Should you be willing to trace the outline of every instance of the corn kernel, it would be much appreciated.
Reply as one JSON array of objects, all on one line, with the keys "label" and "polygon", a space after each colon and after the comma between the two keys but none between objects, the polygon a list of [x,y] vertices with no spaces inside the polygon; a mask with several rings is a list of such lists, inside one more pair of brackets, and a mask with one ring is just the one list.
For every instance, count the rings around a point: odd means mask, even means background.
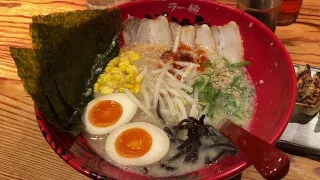
[{"label": "corn kernel", "polygon": [[130,92],[135,93],[135,88],[134,87],[132,88],[127,88]]},{"label": "corn kernel", "polygon": [[122,84],[126,82],[125,78],[121,78],[119,81],[120,83],[118,84]]},{"label": "corn kernel", "polygon": [[130,75],[134,75],[135,73],[135,71],[130,67],[129,66],[126,70],[126,74],[127,73]]},{"label": "corn kernel", "polygon": [[97,82],[94,86],[94,91],[105,95],[110,94],[114,92],[124,92],[125,87],[126,88],[133,93],[137,93],[141,92],[141,83],[143,80],[144,76],[139,74],[140,72],[136,66],[132,64],[135,61],[139,60],[140,56],[137,52],[133,51],[129,51],[125,52],[120,52],[119,56],[110,61],[108,65],[105,69],[105,74],[100,75]]},{"label": "corn kernel", "polygon": [[131,62],[134,62],[140,59],[140,58],[139,54],[133,51],[128,51],[127,53],[128,57],[130,57]]},{"label": "corn kernel", "polygon": [[125,92],[125,89],[123,88],[119,88],[119,92]]},{"label": "corn kernel", "polygon": [[139,93],[141,90],[141,86],[137,85],[135,88],[135,93]]},{"label": "corn kernel", "polygon": [[99,83],[95,83],[94,86],[94,92],[97,93],[100,87],[100,84]]},{"label": "corn kernel", "polygon": [[133,70],[135,74],[139,74],[139,71],[135,65],[130,65],[129,68]]},{"label": "corn kernel", "polygon": [[106,75],[102,74],[103,75],[100,75],[97,81],[97,83],[101,84],[102,83],[105,81],[106,81]]},{"label": "corn kernel", "polygon": [[124,84],[123,88],[124,86],[124,88],[133,89],[134,87],[134,85],[128,84]]},{"label": "corn kernel", "polygon": [[107,75],[105,74],[101,74],[100,73],[99,78],[103,78]]},{"label": "corn kernel", "polygon": [[144,77],[145,76],[139,75],[136,77],[136,83],[140,84],[142,81]]},{"label": "corn kernel", "polygon": [[128,66],[129,65],[119,63],[122,65],[119,65],[119,69],[122,73],[126,72],[126,70]]},{"label": "corn kernel", "polygon": [[122,79],[123,79],[123,75],[119,74],[115,74],[114,76],[113,74],[113,79],[119,81]]},{"label": "corn kernel", "polygon": [[130,65],[130,61],[128,60],[124,60],[120,62],[119,65],[119,66],[123,66],[124,65],[129,66]]},{"label": "corn kernel", "polygon": [[129,74],[128,76],[127,74],[126,81],[126,82],[133,83],[135,81],[134,78],[134,74]]},{"label": "corn kernel", "polygon": [[107,86],[103,86],[105,87],[101,87],[100,90],[101,94],[106,95],[113,93],[115,91],[113,89]]},{"label": "corn kernel", "polygon": [[117,65],[119,62],[119,58],[117,57],[115,58],[108,63],[108,66],[111,67],[117,66]]},{"label": "corn kernel", "polygon": [[115,83],[114,85],[112,81],[111,83],[107,84],[105,84],[105,86],[111,88],[111,89],[115,89],[116,88]]},{"label": "corn kernel", "polygon": [[121,72],[119,68],[114,67],[113,69],[112,67],[111,73],[114,74],[121,74]]},{"label": "corn kernel", "polygon": [[110,82],[112,77],[111,74],[107,74],[105,78],[104,79],[105,82],[109,83]]},{"label": "corn kernel", "polygon": [[109,83],[111,84],[115,87],[116,87],[120,84],[119,83],[116,79],[114,79]]},{"label": "corn kernel", "polygon": [[105,69],[106,74],[107,73],[111,72],[112,67],[107,66]]}]

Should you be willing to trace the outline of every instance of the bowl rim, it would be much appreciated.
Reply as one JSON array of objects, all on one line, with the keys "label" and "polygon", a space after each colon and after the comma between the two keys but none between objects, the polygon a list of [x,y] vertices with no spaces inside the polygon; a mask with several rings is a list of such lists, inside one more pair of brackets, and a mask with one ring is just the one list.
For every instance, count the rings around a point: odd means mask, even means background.
[{"label": "bowl rim", "polygon": [[[290,87],[296,87],[296,83],[295,72],[292,60],[287,50],[278,37],[265,25],[255,18],[245,12],[238,9],[229,5],[214,1],[202,0],[194,0],[194,2],[202,2],[216,5],[220,6],[240,15],[250,19],[255,24],[259,24],[264,31],[278,44],[281,52],[285,52],[283,60],[287,67],[291,67],[288,72],[291,74],[290,83],[289,81]],[[82,164],[75,160],[69,157],[63,156],[59,153],[59,149],[55,148],[53,144],[49,140],[46,136],[43,131],[48,132],[48,128],[43,121],[48,121],[37,116],[37,121],[40,129],[43,135],[50,146],[56,153],[62,159],[68,164],[79,172],[85,175],[90,178],[105,179],[105,178],[109,179],[113,179],[113,178],[102,176],[93,171],[87,171],[81,168]],[[278,130],[272,139],[267,141],[267,142],[274,145],[283,133],[289,122],[295,105],[296,88],[291,88],[290,91],[291,95],[289,98],[290,101],[285,111],[282,123],[278,125]],[[228,168],[225,172],[218,175],[214,177],[216,179],[229,178],[236,175],[240,173],[244,170],[250,165],[247,160],[243,160],[235,167],[237,168],[232,167]],[[161,1],[163,2],[165,0],[135,0],[137,1],[128,2],[114,7],[121,9],[120,10],[124,7],[129,6],[136,4]],[[35,106],[35,114],[40,113]],[[180,2],[184,0],[174,0],[171,2]],[[210,179],[209,177],[201,179]]]}]

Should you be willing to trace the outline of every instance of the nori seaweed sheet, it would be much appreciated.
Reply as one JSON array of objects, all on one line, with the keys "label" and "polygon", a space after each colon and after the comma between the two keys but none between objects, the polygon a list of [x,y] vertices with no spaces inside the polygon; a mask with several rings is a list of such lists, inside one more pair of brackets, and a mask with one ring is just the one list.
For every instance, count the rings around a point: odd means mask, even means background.
[{"label": "nori seaweed sheet", "polygon": [[[69,132],[75,135],[79,134],[83,129],[81,118],[84,109],[88,102],[93,99],[93,86],[99,75],[106,66],[108,62],[119,54],[120,46],[121,17],[119,9],[110,9],[108,10],[92,10],[76,11],[64,13],[55,13],[45,16],[34,16],[30,29],[34,50],[23,50],[12,48],[11,52],[17,65],[19,75],[24,83],[25,88],[32,97],[38,110],[44,114],[50,123],[63,131]],[[28,74],[26,70],[30,68],[33,70]]]},{"label": "nori seaweed sheet", "polygon": [[64,129],[62,123],[59,119],[52,106],[49,100],[46,96],[40,79],[40,71],[38,62],[36,58],[34,50],[30,49],[14,48],[10,47],[10,51],[14,61],[17,67],[18,72],[18,76],[22,79],[24,87],[27,92],[32,98],[36,106],[45,116],[50,123],[62,130]]},{"label": "nori seaweed sheet", "polygon": [[63,120],[63,124],[66,125],[66,126],[71,124],[73,122],[70,122],[70,116],[73,114],[74,110],[63,98],[60,93],[57,87],[56,83],[52,77],[49,72],[49,69],[46,67],[42,68],[41,69],[41,74],[40,78],[43,86],[44,92],[45,90],[46,95],[50,101],[53,106],[56,113],[58,114],[59,118]]},{"label": "nori seaweed sheet", "polygon": [[[97,54],[102,54],[107,50],[113,39],[119,32],[121,27],[120,14],[119,10],[108,11],[104,10],[97,10],[90,13],[87,10],[82,13],[78,11],[64,15],[60,13],[53,14],[49,16],[44,16],[41,24],[41,18],[39,17],[33,18],[34,21],[30,28],[39,36],[36,37],[37,41],[34,41],[35,48],[40,47],[40,51],[36,51],[40,61],[48,61],[49,72],[55,81],[62,96],[68,104],[75,108],[82,93],[87,90],[84,89],[85,79],[90,77],[90,72],[96,58]],[[68,18],[69,23],[65,23]]]},{"label": "nori seaweed sheet", "polygon": [[[63,120],[65,126],[67,126],[71,124],[70,118],[74,111],[74,110],[66,101],[62,96],[58,88],[57,83],[54,79],[51,72],[50,71],[50,65],[45,53],[51,53],[41,50],[44,48],[40,47],[42,48],[36,48],[35,50],[40,69],[40,76],[43,87],[46,94],[54,108],[56,113],[58,114],[59,118]],[[42,26],[42,24],[36,24],[38,25],[36,28],[34,24],[32,24],[33,28],[37,30],[37,38],[33,37],[33,41],[36,40],[40,43],[40,39],[48,38],[47,39],[48,41],[43,40],[45,44],[50,44],[50,39],[54,39],[50,36],[54,35],[49,31],[41,31],[41,28],[37,28]],[[52,27],[52,29],[61,29],[58,27]],[[36,47],[38,47],[43,44],[40,44]],[[73,60],[72,58],[71,61]]]},{"label": "nori seaweed sheet", "polygon": [[94,64],[91,69],[90,78],[88,78],[86,84],[85,82],[85,87],[86,91],[83,93],[75,107],[75,111],[71,118],[72,121],[76,121],[74,120],[81,118],[81,116],[83,112],[85,107],[93,98],[93,85],[96,81],[101,72],[105,69],[106,65],[106,61],[108,62],[117,56],[118,56],[120,49],[120,34],[118,34],[114,37],[113,42],[115,42],[110,44],[107,50],[104,54],[99,54],[96,59]]}]

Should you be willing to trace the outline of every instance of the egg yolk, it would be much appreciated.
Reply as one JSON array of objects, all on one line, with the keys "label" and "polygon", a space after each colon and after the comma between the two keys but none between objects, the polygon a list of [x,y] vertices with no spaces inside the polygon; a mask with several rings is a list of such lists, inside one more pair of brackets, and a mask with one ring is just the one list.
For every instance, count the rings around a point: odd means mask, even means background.
[{"label": "egg yolk", "polygon": [[120,118],[123,112],[122,106],[117,102],[115,101],[110,100],[106,100],[98,103],[90,110],[89,115],[89,120],[91,124],[97,127],[107,127],[112,125],[116,123]]},{"label": "egg yolk", "polygon": [[150,134],[145,130],[140,128],[131,128],[121,133],[116,140],[115,145],[116,152],[120,155],[124,157],[133,158],[137,158],[142,156],[148,152],[151,148],[152,144],[152,138]]}]

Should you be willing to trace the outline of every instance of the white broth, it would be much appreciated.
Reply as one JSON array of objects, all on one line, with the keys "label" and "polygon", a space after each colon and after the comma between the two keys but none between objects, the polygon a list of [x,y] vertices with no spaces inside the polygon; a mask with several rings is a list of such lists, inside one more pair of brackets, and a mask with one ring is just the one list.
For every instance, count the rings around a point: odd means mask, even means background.
[{"label": "white broth", "polygon": [[[129,56],[134,52],[139,54],[140,59],[133,63],[140,73],[146,71],[142,83],[141,91],[137,92],[131,91],[137,100],[144,106],[145,110],[139,108],[130,122],[146,122],[157,126],[162,129],[169,128],[174,132],[178,123],[192,115],[193,119],[198,119],[205,115],[204,123],[203,127],[209,127],[215,122],[225,118],[229,118],[239,125],[246,126],[250,121],[253,115],[255,107],[255,89],[244,67],[238,67],[227,62],[225,58],[216,53],[208,53],[204,71],[199,71],[199,66],[194,66],[191,62],[183,61],[179,61],[179,66],[172,64],[170,65],[172,69],[168,68],[168,72],[164,72],[157,99],[154,94],[157,90],[157,83],[161,77],[162,71],[170,60],[166,59],[171,56],[169,52],[172,46],[145,45],[130,45],[122,48],[120,56]],[[237,152],[232,145],[223,137],[218,134],[214,135],[206,135],[199,137],[188,137],[188,129],[185,128],[176,135],[175,141],[171,141],[169,150],[165,156],[158,162],[144,166],[123,166],[112,161],[107,155],[105,144],[108,134],[100,136],[88,135],[88,140],[90,144],[101,156],[114,165],[129,171],[140,174],[156,177],[164,177],[181,175],[195,171],[205,167],[213,163],[225,154],[229,153],[233,154]],[[186,162],[186,157],[188,152],[174,160],[169,160],[174,156],[183,150],[188,151],[193,147],[198,147],[196,155],[191,155],[192,159]],[[189,140],[193,140],[186,148],[178,149],[179,146]],[[184,55],[180,55],[180,60],[184,60],[182,56],[186,56],[195,58],[194,54]],[[96,92],[95,97],[106,95],[100,92]],[[106,82],[99,87],[110,86],[110,83]],[[220,144],[220,146],[213,148],[213,144]],[[174,106],[170,108],[170,100]],[[192,92],[185,89],[192,88]],[[214,100],[210,95],[216,96]],[[116,92],[122,92],[120,88]],[[142,92],[147,93],[148,98]],[[176,82],[171,78],[176,78]],[[152,101],[156,98],[157,102]],[[158,105],[160,107],[157,112]],[[212,94],[213,91],[217,93]]]}]

